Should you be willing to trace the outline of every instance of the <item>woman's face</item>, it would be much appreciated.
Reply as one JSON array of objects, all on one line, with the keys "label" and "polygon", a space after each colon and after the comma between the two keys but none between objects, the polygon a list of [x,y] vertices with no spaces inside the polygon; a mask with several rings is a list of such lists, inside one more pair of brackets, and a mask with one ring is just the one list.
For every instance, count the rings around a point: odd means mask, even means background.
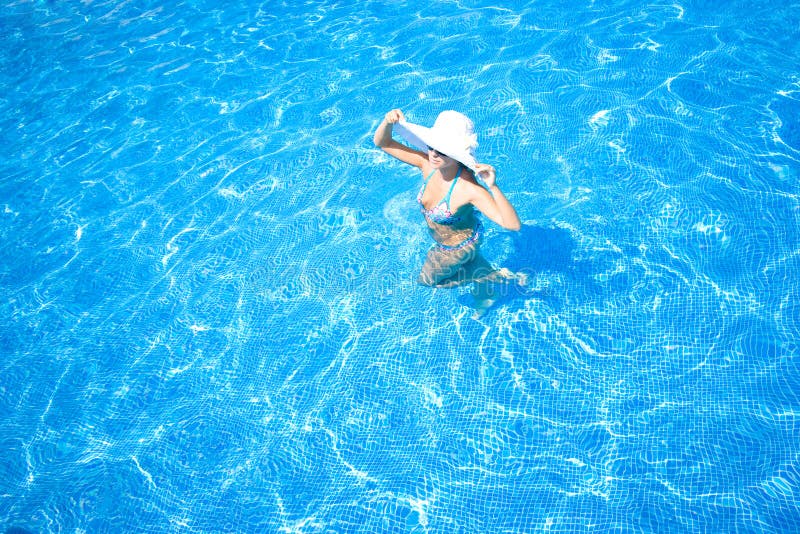
[{"label": "woman's face", "polygon": [[448,168],[449,167],[457,164],[456,160],[445,155],[435,149],[431,147],[428,147],[428,158],[429,162],[433,168],[438,169]]}]

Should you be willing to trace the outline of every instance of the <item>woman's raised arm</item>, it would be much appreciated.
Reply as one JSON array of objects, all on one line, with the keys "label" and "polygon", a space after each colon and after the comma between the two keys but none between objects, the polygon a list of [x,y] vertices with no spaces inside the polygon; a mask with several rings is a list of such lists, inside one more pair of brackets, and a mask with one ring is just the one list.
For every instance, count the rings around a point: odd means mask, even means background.
[{"label": "woman's raised arm", "polygon": [[375,131],[373,140],[375,145],[379,147],[388,154],[405,163],[421,168],[424,162],[427,158],[425,154],[411,148],[396,141],[392,137],[392,133],[393,125],[405,118],[401,110],[397,109],[393,109],[386,114],[383,120]]}]

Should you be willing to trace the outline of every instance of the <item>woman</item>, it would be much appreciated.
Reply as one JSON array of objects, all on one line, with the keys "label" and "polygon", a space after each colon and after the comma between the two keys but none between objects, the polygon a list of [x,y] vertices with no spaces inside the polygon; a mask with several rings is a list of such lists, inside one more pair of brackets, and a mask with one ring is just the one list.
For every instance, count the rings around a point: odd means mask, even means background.
[{"label": "woman", "polygon": [[[512,273],[507,269],[494,269],[479,253],[479,242],[484,228],[474,212],[474,208],[503,228],[516,231],[520,229],[520,220],[515,210],[497,186],[494,167],[476,162],[474,155],[477,139],[472,121],[464,115],[455,111],[445,111],[439,114],[432,128],[407,123],[401,110],[396,109],[388,112],[374,134],[374,143],[392,157],[419,168],[425,181],[416,197],[436,244],[430,249],[418,279],[419,283],[430,286],[449,287],[466,283],[511,280],[524,283],[523,276]],[[393,130],[418,149],[401,144],[392,138]],[[486,304],[485,285],[479,284],[477,298]],[[486,187],[479,185],[477,176],[481,178]]]}]

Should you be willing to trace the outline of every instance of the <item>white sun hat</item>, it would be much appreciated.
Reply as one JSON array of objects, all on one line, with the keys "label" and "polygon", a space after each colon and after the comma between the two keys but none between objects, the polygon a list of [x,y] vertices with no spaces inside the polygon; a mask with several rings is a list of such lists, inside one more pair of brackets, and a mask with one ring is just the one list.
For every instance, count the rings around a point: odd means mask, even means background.
[{"label": "white sun hat", "polygon": [[473,122],[463,114],[452,110],[446,110],[439,114],[432,128],[417,125],[401,120],[395,125],[394,130],[410,144],[426,153],[430,147],[460,162],[473,171],[477,177],[475,150],[478,144]]}]

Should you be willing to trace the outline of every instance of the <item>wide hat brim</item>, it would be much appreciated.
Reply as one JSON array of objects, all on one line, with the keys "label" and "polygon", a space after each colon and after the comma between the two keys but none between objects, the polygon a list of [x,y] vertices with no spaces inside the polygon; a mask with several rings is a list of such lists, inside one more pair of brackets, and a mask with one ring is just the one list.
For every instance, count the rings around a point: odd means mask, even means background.
[{"label": "wide hat brim", "polygon": [[431,128],[411,123],[402,120],[395,124],[394,131],[404,139],[411,145],[423,152],[427,152],[430,147],[447,156],[458,161],[471,170],[477,176],[478,172],[476,168],[477,162],[471,150],[467,147],[461,146],[457,146],[450,137],[443,135]]}]

